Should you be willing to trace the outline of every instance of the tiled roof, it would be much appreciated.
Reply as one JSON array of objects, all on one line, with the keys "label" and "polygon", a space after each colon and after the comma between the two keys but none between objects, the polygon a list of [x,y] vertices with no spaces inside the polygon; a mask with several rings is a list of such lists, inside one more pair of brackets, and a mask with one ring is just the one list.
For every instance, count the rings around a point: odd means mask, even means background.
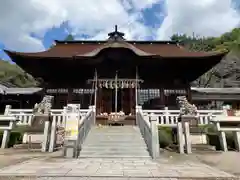
[{"label": "tiled roof", "polygon": [[125,48],[131,50],[139,56],[156,56],[168,58],[175,58],[192,57],[190,58],[199,57],[222,56],[226,53],[206,52],[192,52],[187,50],[181,46],[176,43],[154,42],[150,42],[146,43],[135,41],[119,41],[115,42],[101,41],[76,41],[75,44],[73,40],[73,42],[59,43],[47,50],[42,52],[30,53],[24,53],[16,52],[5,50],[6,53],[11,56],[34,57],[50,57],[55,58],[53,57],[72,58],[78,56],[78,57],[95,56],[102,50],[108,48]]}]

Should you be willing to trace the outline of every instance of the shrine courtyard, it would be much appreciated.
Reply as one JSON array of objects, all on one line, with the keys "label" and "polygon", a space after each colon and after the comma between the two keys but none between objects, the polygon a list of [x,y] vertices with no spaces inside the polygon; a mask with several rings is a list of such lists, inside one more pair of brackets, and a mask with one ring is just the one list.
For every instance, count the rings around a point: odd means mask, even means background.
[{"label": "shrine courtyard", "polygon": [[[17,94],[20,104],[24,105],[23,109],[16,104],[1,104],[6,106],[2,120],[3,138],[0,153],[0,179],[123,179],[213,179],[237,179],[240,172],[239,164],[240,154],[236,152],[228,152],[225,134],[227,117],[225,109],[210,111],[198,111],[192,104],[191,82],[195,80],[220,62],[227,53],[211,52],[192,52],[185,49],[178,42],[166,41],[129,41],[124,38],[124,33],[118,31],[115,25],[115,31],[108,34],[109,38],[104,41],[55,41],[56,45],[43,52],[27,53],[4,50],[16,64],[41,82],[39,88],[31,89],[20,89],[24,92],[28,91],[36,93],[27,96]],[[222,120],[220,137],[223,153],[214,152],[210,153],[202,152],[200,153],[191,153],[190,127],[189,122],[195,122],[195,127],[200,129],[200,125],[209,125],[214,119],[214,123],[220,126],[218,119],[213,117],[220,116]],[[38,144],[42,152],[32,152],[27,149],[7,149],[7,141],[13,126],[27,126],[32,132],[39,132],[42,138]],[[179,154],[159,149],[159,139],[164,136],[158,134],[158,126],[177,127]],[[237,141],[236,149],[240,152],[240,129],[235,126],[240,124],[236,116],[231,118],[235,118],[231,131],[234,131],[234,136]],[[63,143],[65,151],[55,151],[59,145],[56,137],[60,134],[64,128]],[[16,99],[15,95],[4,89],[3,94],[4,99]],[[30,138],[29,143],[22,141],[23,145],[29,145],[34,140]],[[179,96],[183,97],[180,104],[177,100]],[[184,154],[184,137],[186,151],[188,155]],[[178,109],[185,110],[183,114]],[[114,127],[114,123],[120,126]]]},{"label": "shrine courtyard", "polygon": [[146,159],[142,158],[93,158],[71,159],[61,158],[62,151],[58,151],[53,153],[48,153],[30,152],[26,150],[6,149],[0,151],[0,180],[11,179],[75,179],[143,179],[141,180],[150,179],[163,179],[167,180],[169,179],[173,180],[182,179],[239,179],[240,171],[239,161],[232,161],[240,158],[240,154],[236,152],[214,153],[209,153],[199,154],[195,153],[190,155],[182,155],[175,153],[164,151],[157,160]]}]

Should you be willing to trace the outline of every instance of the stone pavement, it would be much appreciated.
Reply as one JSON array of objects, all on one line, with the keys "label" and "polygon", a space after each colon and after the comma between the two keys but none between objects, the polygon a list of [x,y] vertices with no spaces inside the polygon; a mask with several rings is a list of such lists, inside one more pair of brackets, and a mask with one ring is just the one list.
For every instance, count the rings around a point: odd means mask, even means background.
[{"label": "stone pavement", "polygon": [[0,169],[0,177],[18,176],[25,177],[42,177],[39,179],[70,179],[68,180],[77,179],[85,179],[82,177],[87,177],[91,179],[107,179],[105,178],[114,179],[134,179],[149,179],[153,178],[160,179],[189,179],[190,177],[194,179],[199,178],[217,178],[217,177],[225,179],[228,178],[232,179],[234,176],[225,172],[221,171],[217,169],[201,163],[197,163],[189,161],[174,164],[169,162],[167,159],[162,158],[156,162],[148,158],[90,158],[74,159],[52,158],[36,158],[14,165],[13,165]]}]

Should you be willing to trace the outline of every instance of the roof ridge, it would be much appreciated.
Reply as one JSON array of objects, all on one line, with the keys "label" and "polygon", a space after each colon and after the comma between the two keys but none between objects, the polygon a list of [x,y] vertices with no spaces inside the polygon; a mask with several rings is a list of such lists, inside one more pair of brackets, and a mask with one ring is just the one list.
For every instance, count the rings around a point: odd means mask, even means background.
[{"label": "roof ridge", "polygon": [[[107,40],[76,40],[72,41],[62,40],[53,40],[57,43],[55,44],[82,44],[87,43],[85,44],[90,43],[88,44],[94,43],[92,44],[106,43],[109,41]],[[175,41],[159,41],[143,40],[125,40],[125,42],[129,43],[133,44],[131,43],[147,44],[176,44],[179,42]]]}]

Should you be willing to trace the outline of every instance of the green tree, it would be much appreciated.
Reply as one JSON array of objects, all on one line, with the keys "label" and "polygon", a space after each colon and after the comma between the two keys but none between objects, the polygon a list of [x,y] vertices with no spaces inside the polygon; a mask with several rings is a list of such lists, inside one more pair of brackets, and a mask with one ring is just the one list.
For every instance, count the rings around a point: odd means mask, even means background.
[{"label": "green tree", "polygon": [[71,34],[69,34],[65,39],[65,41],[74,41],[74,36]]},{"label": "green tree", "polygon": [[9,63],[8,61],[0,60],[0,81],[3,82],[9,82],[16,85],[20,87],[26,87],[37,86],[38,84],[38,83],[33,77],[22,70],[21,68],[14,64]]},{"label": "green tree", "polygon": [[229,32],[225,33],[219,37],[192,37],[184,35],[173,35],[171,39],[178,42],[191,51],[204,51],[229,52],[227,56],[216,66],[192,83],[193,86],[204,87],[212,87],[216,86],[221,87],[239,87],[240,83],[238,83],[240,79],[240,28],[236,28]]}]

